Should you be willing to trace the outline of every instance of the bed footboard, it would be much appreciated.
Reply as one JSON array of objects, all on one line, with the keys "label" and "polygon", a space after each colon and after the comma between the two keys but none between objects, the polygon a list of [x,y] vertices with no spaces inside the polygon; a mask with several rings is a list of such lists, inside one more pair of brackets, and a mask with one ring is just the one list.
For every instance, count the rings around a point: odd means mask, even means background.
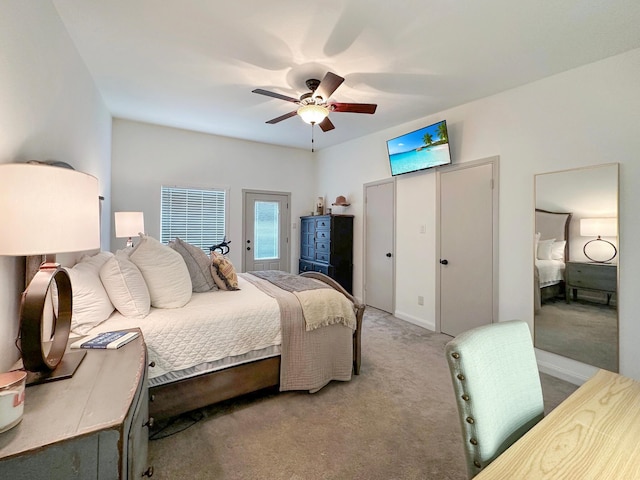
[{"label": "bed footboard", "polygon": [[365,305],[357,302],[355,298],[342,287],[338,282],[324,274],[318,272],[308,271],[300,274],[302,276],[311,278],[322,281],[347,297],[354,305],[356,316],[356,329],[353,335],[353,360],[354,374],[359,376],[361,361],[361,335],[363,315],[365,310]]}]

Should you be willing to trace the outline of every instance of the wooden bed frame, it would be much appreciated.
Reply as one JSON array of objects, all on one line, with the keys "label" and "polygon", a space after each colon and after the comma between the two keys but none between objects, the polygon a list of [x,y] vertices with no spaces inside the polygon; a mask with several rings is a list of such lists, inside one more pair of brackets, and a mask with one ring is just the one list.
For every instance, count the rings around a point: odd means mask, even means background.
[{"label": "wooden bed frame", "polygon": [[[278,385],[280,377],[280,356],[252,362],[206,374],[162,385],[149,387],[149,415],[155,419],[163,419],[171,417],[199,408],[242,395]],[[356,315],[356,329],[353,335],[353,371],[357,376],[360,372],[361,356],[361,329],[365,306],[357,302],[353,296],[334,280],[320,272],[303,272],[302,276],[320,280],[343,294],[354,304]]]}]

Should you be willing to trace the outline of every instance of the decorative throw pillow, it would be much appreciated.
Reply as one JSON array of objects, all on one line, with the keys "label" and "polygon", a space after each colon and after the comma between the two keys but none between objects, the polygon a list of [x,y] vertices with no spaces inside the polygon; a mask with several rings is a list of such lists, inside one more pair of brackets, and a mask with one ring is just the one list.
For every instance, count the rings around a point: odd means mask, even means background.
[{"label": "decorative throw pillow", "polygon": [[216,285],[218,289],[223,290],[228,290],[227,284],[225,282],[220,276],[218,273],[218,270],[216,266],[212,263],[210,266],[210,271]]},{"label": "decorative throw pillow", "polygon": [[211,257],[212,271],[215,270],[217,274],[223,281],[228,290],[238,290],[238,278],[235,269],[230,261],[222,255],[212,251]]},{"label": "decorative throw pillow", "polygon": [[178,308],[183,306],[190,300],[192,292],[192,285],[187,267],[181,255],[174,250],[147,235],[141,234],[140,240],[129,255],[130,259],[139,269],[149,290],[151,306],[158,308]]},{"label": "decorative throw pillow", "polygon": [[[114,308],[96,270],[96,265],[100,263],[84,262],[82,261],[72,268],[67,268],[71,283],[72,293],[72,315],[71,328],[74,333],[83,335],[87,333],[94,327],[106,320],[113,313]],[[57,304],[57,298],[54,298],[54,304]]]},{"label": "decorative throw pillow", "polygon": [[191,279],[193,292],[205,292],[217,288],[210,268],[210,260],[206,253],[200,248],[183,241],[179,237],[173,241],[169,242],[168,246],[178,252],[183,258],[187,267]]},{"label": "decorative throw pillow", "polygon": [[109,259],[102,267],[100,271],[100,278],[111,301],[117,310],[125,317],[140,318],[144,318],[150,312],[150,294],[141,272],[135,264],[131,262],[126,252],[118,251],[115,256]]},{"label": "decorative throw pillow", "polygon": [[538,260],[551,260],[551,253],[553,244],[555,241],[555,239],[550,239],[548,240],[541,240],[538,242],[537,255]]}]

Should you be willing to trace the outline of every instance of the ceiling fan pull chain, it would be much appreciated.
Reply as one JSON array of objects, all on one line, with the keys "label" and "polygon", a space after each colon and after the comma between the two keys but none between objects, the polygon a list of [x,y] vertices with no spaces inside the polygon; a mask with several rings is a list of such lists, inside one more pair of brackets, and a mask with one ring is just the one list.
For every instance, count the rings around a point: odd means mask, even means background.
[{"label": "ceiling fan pull chain", "polygon": [[315,122],[312,122],[311,124],[312,128],[311,133],[312,133],[311,138],[311,148],[312,154],[314,151],[314,130]]}]

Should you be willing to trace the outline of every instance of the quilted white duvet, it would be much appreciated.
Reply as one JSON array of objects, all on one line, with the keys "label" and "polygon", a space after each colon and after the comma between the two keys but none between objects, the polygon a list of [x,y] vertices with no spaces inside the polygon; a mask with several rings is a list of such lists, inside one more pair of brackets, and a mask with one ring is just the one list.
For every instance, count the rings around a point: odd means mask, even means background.
[{"label": "quilted white duvet", "polygon": [[193,293],[191,300],[184,307],[173,309],[162,309],[152,308],[148,316],[142,319],[127,318],[115,311],[109,319],[91,330],[90,334],[114,330],[137,327],[141,329],[148,349],[149,361],[155,362],[155,367],[149,369],[149,378],[153,379],[171,372],[177,372],[199,365],[281,344],[281,334],[280,313],[277,301],[261,291],[243,278],[240,273],[239,278],[239,291],[214,291],[203,293]]}]

